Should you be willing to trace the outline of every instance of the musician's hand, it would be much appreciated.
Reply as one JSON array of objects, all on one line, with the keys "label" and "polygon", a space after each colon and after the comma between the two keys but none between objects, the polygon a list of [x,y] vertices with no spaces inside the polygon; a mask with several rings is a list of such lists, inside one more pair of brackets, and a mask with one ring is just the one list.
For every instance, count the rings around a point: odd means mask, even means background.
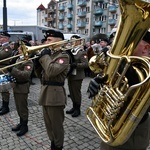
[{"label": "musician's hand", "polygon": [[45,55],[51,55],[51,50],[48,48],[44,48],[41,52],[40,57],[44,56]]},{"label": "musician's hand", "polygon": [[92,79],[91,80],[89,84],[87,92],[89,95],[88,97],[91,98],[95,96],[97,93],[98,95],[98,92],[100,88],[100,84],[102,84],[107,80],[108,76],[100,77],[101,76],[97,76]]},{"label": "musician's hand", "polygon": [[71,64],[72,69],[73,68],[76,68],[77,66],[77,62],[76,64],[75,62]]}]

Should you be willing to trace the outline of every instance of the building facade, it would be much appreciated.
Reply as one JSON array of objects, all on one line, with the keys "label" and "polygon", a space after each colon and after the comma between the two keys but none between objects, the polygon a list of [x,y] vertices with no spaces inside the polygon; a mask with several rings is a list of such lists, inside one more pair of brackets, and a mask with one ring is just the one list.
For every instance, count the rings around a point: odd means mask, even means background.
[{"label": "building facade", "polygon": [[[91,37],[98,33],[109,34],[116,24],[119,17],[119,8],[117,3],[116,0],[58,0],[60,1],[51,0],[48,5],[48,7],[45,11],[45,19],[46,21],[44,25],[50,27],[56,28],[60,30],[64,33],[74,33],[86,35],[86,36]],[[37,13],[42,13],[38,11]]]},{"label": "building facade", "polygon": [[47,26],[47,22],[46,13],[46,8],[41,4],[37,9],[37,25],[42,26]]}]

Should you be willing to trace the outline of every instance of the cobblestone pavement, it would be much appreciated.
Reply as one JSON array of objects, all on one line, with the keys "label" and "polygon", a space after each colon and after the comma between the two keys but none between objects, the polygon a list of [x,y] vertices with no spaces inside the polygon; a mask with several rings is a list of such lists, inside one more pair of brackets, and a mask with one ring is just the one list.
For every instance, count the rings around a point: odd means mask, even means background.
[{"label": "cobblestone pavement", "polygon": [[[38,105],[38,100],[40,85],[39,81],[36,77],[32,81],[36,83],[35,85],[31,85],[30,90],[29,99],[28,97],[29,109],[29,131],[25,136],[19,137],[16,136],[16,133],[11,131],[11,127],[13,127],[18,121],[18,115],[16,111],[13,95],[11,90],[10,107],[10,113],[6,114],[7,115],[0,116],[0,150],[50,150],[50,142],[47,135],[43,119],[41,106]],[[72,118],[70,115],[66,115],[64,124],[65,132],[64,146],[64,150],[100,150],[100,143],[101,141],[94,129],[89,122],[86,116],[86,110],[91,104],[91,100],[89,100],[86,92],[90,79],[88,77],[83,80],[82,89],[82,101],[81,114],[80,116],[76,118]],[[72,105],[70,98],[68,98],[67,103],[65,110],[70,109]],[[67,80],[65,84],[67,95],[70,93],[68,91]],[[0,100],[0,107],[1,105],[1,98]],[[147,149],[150,150],[150,147]]]}]

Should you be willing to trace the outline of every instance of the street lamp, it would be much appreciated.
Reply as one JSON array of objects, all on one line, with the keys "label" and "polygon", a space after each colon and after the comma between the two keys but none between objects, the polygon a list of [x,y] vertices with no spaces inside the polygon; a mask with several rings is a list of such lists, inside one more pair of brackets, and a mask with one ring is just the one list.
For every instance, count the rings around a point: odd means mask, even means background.
[{"label": "street lamp", "polygon": [[3,31],[7,31],[7,13],[6,0],[3,0]]}]

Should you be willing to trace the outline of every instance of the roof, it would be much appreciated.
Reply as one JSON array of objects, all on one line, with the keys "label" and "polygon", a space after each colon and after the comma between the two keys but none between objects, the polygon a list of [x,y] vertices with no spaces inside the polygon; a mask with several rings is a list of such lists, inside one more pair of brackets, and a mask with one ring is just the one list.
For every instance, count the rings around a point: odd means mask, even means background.
[{"label": "roof", "polygon": [[36,9],[39,10],[45,10],[46,9],[42,4]]}]

